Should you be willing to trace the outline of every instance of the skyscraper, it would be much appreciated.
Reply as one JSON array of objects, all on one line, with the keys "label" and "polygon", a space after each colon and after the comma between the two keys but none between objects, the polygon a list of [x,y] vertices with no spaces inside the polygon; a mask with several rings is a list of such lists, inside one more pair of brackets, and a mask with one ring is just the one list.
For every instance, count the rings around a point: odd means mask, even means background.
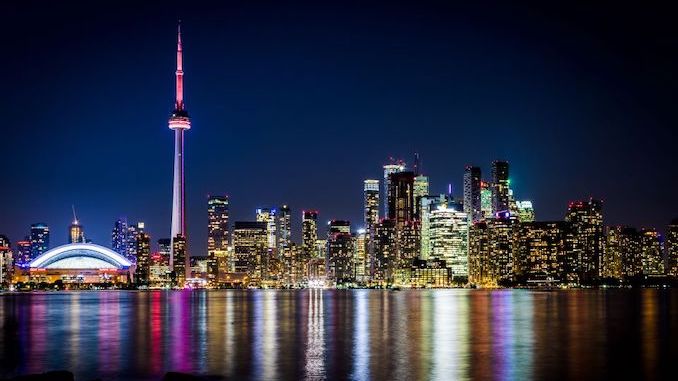
[{"label": "skyscraper", "polygon": [[137,264],[135,276],[136,283],[140,285],[148,285],[150,280],[151,251],[150,242],[150,237],[146,232],[140,231],[135,240],[136,248],[136,256]]},{"label": "skyscraper", "polygon": [[543,222],[520,223],[515,244],[516,257],[514,264],[517,275],[524,281],[528,280],[550,282],[557,282],[567,284],[577,284],[579,275],[577,270],[578,266],[574,244],[574,231],[570,222],[559,221]]},{"label": "skyscraper", "polygon": [[189,258],[188,257],[186,247],[186,241],[183,235],[177,235],[172,241],[172,252],[174,256],[174,260],[173,265],[169,267],[172,269],[173,279],[176,286],[182,287],[190,276]]},{"label": "skyscraper", "polygon": [[505,161],[493,161],[492,166],[492,210],[493,214],[504,211],[508,211],[509,207],[509,164]]},{"label": "skyscraper", "polygon": [[440,206],[447,208],[451,201],[449,195],[441,194],[436,196],[429,195],[425,196],[420,199],[419,216],[420,242],[419,258],[426,260],[430,257],[431,252],[430,241],[430,215],[432,211],[437,209]]},{"label": "skyscraper", "polygon": [[[169,120],[169,128],[174,131],[175,137],[174,171],[173,176],[173,196],[171,230],[171,241],[181,237],[182,241],[178,245],[172,244],[172,250],[170,254],[170,267],[184,270],[184,279],[189,276],[188,271],[189,271],[188,256],[186,252],[186,246],[185,201],[184,187],[185,189],[184,166],[184,135],[185,131],[191,128],[190,120],[184,104],[183,83],[183,64],[181,31],[179,25],[177,33],[177,66],[175,74],[175,85],[176,89],[174,110]],[[183,256],[182,260],[186,262],[177,267],[174,263],[175,258],[174,248],[180,248],[184,250]]]},{"label": "skyscraper", "polygon": [[233,236],[234,256],[235,256],[234,267],[235,272],[244,273],[251,281],[258,281],[266,278],[266,269],[268,265],[268,246],[267,223],[262,221],[257,222],[241,221],[234,222]]},{"label": "skyscraper", "polygon": [[428,177],[420,174],[417,174],[414,178],[413,191],[415,208],[414,206],[414,214],[418,219],[418,215],[420,208],[421,198],[429,194],[429,181]]},{"label": "skyscraper", "polygon": [[532,202],[528,200],[522,201],[516,201],[516,212],[519,222],[531,222],[535,221],[535,214]]},{"label": "skyscraper", "polygon": [[469,165],[465,167],[464,178],[464,200],[463,204],[464,212],[469,216],[470,222],[474,223],[480,221],[483,217],[482,213],[481,196],[481,171],[479,167]]},{"label": "skyscraper", "polygon": [[128,224],[127,235],[127,249],[126,258],[132,262],[136,262],[137,260],[139,244],[138,240],[143,236],[145,228],[145,223],[140,221],[135,224]]},{"label": "skyscraper", "polygon": [[494,216],[492,210],[492,190],[491,184],[485,181],[481,181],[481,188],[480,192],[481,202],[481,212],[484,219],[493,218]]},{"label": "skyscraper", "polygon": [[678,277],[678,219],[673,219],[669,225],[666,234],[666,240],[667,262],[667,275],[674,277]]},{"label": "skyscraper", "polygon": [[50,236],[49,232],[49,228],[46,224],[42,223],[31,224],[30,243],[31,241],[31,259],[38,257],[49,249]]},{"label": "skyscraper", "polygon": [[74,219],[69,228],[69,236],[68,243],[85,243],[84,233],[84,229],[77,219]]},{"label": "skyscraper", "polygon": [[13,253],[11,249],[11,244],[8,238],[4,235],[0,235],[0,287],[8,285],[11,283],[12,277],[14,260]]},{"label": "skyscraper", "polygon": [[571,222],[574,229],[575,239],[575,244],[574,249],[576,253],[578,266],[579,281],[586,284],[595,281],[599,276],[600,262],[603,257],[603,253],[605,242],[602,209],[602,201],[591,199],[588,201],[575,201],[570,203],[564,220]]},{"label": "skyscraper", "polygon": [[414,190],[414,173],[401,171],[390,175],[388,194],[388,209],[387,218],[395,220],[396,226],[404,224],[407,221],[413,220],[415,215]]},{"label": "skyscraper", "polygon": [[384,216],[388,215],[388,210],[389,206],[388,201],[389,198],[388,193],[390,190],[390,184],[391,182],[390,175],[396,173],[401,172],[405,170],[405,163],[401,160],[395,160],[391,158],[390,163],[383,166],[384,174],[384,179],[383,190],[384,194],[382,195],[384,206]]},{"label": "skyscraper", "polygon": [[227,255],[229,236],[228,224],[229,214],[229,201],[228,196],[209,196],[207,204],[208,208],[208,237],[207,248],[208,252],[207,267],[207,273],[208,281],[212,286],[219,282],[219,262],[224,260]]},{"label": "skyscraper", "polygon": [[354,251],[353,238],[350,232],[350,221],[334,220],[329,223],[327,245],[326,272],[328,279],[339,284],[355,281],[353,261]]},{"label": "skyscraper", "polygon": [[29,237],[25,237],[25,239],[21,241],[16,242],[16,251],[14,255],[14,261],[17,265],[22,266],[28,264],[31,260],[32,251],[31,248],[31,243]]},{"label": "skyscraper", "polygon": [[277,241],[278,237],[277,228],[277,209],[273,208],[256,208],[256,221],[265,223],[266,227],[267,235],[267,248],[272,254],[277,255]]},{"label": "skyscraper", "polygon": [[469,230],[468,218],[466,213],[447,207],[440,206],[431,212],[430,219],[430,234],[431,258],[443,260],[452,271],[452,277],[468,277],[468,238]]},{"label": "skyscraper", "polygon": [[129,249],[128,244],[128,239],[129,231],[126,219],[118,219],[114,224],[111,236],[111,246],[114,251],[127,258]]},{"label": "skyscraper", "polygon": [[316,257],[317,251],[316,247],[317,235],[317,229],[318,211],[312,210],[306,210],[302,212],[302,255],[304,260],[309,260],[314,257]]},{"label": "skyscraper", "polygon": [[367,261],[366,266],[370,270],[374,261],[375,247],[375,230],[379,220],[379,180],[373,179],[366,179],[363,183],[363,206],[363,223],[366,235],[365,240]]},{"label": "skyscraper", "polygon": [[660,275],[664,274],[664,266],[663,253],[660,235],[655,229],[646,228],[641,230],[641,253],[642,269],[643,275]]}]

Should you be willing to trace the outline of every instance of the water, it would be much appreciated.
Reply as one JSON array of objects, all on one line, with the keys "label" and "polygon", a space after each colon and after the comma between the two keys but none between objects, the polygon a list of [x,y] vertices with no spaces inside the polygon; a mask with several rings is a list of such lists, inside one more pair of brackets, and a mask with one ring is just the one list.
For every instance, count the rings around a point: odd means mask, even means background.
[{"label": "water", "polygon": [[79,292],[12,294],[0,295],[0,377],[62,369],[74,371],[77,380],[128,380],[141,379],[160,380],[165,372],[172,370],[242,380],[306,379],[311,380],[426,380],[494,380],[672,379],[678,370],[678,290],[575,290],[571,291],[481,290],[380,291],[376,290],[227,291]]}]

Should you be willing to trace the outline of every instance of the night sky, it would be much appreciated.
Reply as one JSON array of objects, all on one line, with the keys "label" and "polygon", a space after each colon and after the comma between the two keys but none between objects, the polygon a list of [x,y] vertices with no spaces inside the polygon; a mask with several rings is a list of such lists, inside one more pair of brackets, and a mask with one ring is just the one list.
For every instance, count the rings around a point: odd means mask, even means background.
[{"label": "night sky", "polygon": [[109,246],[112,223],[121,216],[145,222],[154,242],[170,234],[173,134],[166,125],[173,105],[177,18],[182,18],[186,103],[193,125],[186,138],[188,231],[192,255],[206,254],[206,195],[227,193],[231,198],[231,220],[253,220],[255,208],[288,203],[293,211],[294,240],[299,240],[301,209],[319,209],[321,220],[350,219],[357,229],[362,219],[362,179],[383,177],[381,167],[390,155],[411,162],[413,153],[419,151],[434,194],[444,192],[451,181],[460,197],[464,164],[480,165],[487,180],[492,159],[510,161],[512,186],[518,199],[533,199],[538,220],[562,219],[569,200],[592,197],[604,199],[605,223],[664,228],[678,213],[678,172],[675,166],[678,80],[678,27],[673,10],[653,5],[644,8],[610,4],[513,5],[475,2],[474,6],[414,1],[409,4],[326,2],[293,3],[253,1],[232,2],[218,6],[192,1],[173,5],[169,2],[49,2],[11,1],[0,4],[2,37],[0,110],[3,116],[0,203],[0,232],[15,242],[28,233],[30,223],[45,222],[52,228],[52,246],[65,243],[74,203],[88,239]]}]

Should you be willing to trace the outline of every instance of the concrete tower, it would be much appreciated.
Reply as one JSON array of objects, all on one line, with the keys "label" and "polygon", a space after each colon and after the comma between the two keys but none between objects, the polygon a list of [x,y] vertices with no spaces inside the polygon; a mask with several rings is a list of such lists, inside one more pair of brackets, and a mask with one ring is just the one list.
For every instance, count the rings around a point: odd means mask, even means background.
[{"label": "concrete tower", "polygon": [[[177,57],[176,80],[176,94],[175,107],[169,120],[169,128],[175,132],[175,149],[174,162],[173,185],[172,219],[171,226],[171,238],[173,242],[177,236],[181,236],[185,241],[186,237],[185,214],[184,171],[184,134],[186,130],[190,129],[190,120],[184,104],[183,93],[183,69],[181,31],[179,24],[177,38]],[[172,249],[170,256],[170,267],[174,269],[174,250]],[[188,265],[182,266],[185,271],[189,269]],[[189,256],[183,256],[186,262]],[[170,247],[174,248],[175,244]]]}]

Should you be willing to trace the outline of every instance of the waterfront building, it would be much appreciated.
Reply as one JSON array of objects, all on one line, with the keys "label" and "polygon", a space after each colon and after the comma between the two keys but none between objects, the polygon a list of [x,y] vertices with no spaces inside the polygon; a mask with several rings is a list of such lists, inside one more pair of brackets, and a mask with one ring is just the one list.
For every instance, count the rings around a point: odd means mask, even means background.
[{"label": "waterfront building", "polygon": [[481,169],[478,167],[469,165],[465,167],[464,177],[463,200],[463,210],[469,217],[470,222],[473,223],[481,221],[483,217],[481,201]]},{"label": "waterfront building", "polygon": [[318,238],[317,231],[318,211],[312,210],[304,210],[302,213],[302,247],[301,251],[303,260],[309,260],[312,258],[317,257],[317,253],[316,242]]},{"label": "waterfront building", "polygon": [[151,245],[151,240],[150,236],[142,230],[135,237],[136,266],[135,277],[137,284],[142,285],[148,285],[150,281]]},{"label": "waterfront building", "polygon": [[467,214],[460,210],[453,208],[440,206],[431,212],[430,219],[430,234],[431,258],[436,259],[444,260],[452,271],[452,277],[460,280],[468,277],[468,233],[469,227]]},{"label": "waterfront building", "polygon": [[185,284],[187,278],[190,278],[189,256],[187,251],[186,240],[183,236],[177,236],[172,239],[172,246],[170,260],[172,271],[172,280],[175,285],[182,288]]},{"label": "waterfront building", "polygon": [[129,258],[128,255],[129,248],[128,243],[128,239],[129,231],[126,219],[119,219],[115,221],[111,236],[111,247],[114,251],[127,258]]},{"label": "waterfront building", "polygon": [[495,216],[498,212],[503,212],[509,210],[509,188],[510,184],[509,177],[509,162],[496,160],[492,164],[492,212]]},{"label": "waterfront building", "polygon": [[411,264],[410,286],[416,288],[428,288],[449,287],[452,283],[452,271],[447,265],[445,261],[438,259],[425,260],[419,259],[415,259]]},{"label": "waterfront building", "polygon": [[337,284],[349,283],[355,281],[353,258],[354,254],[354,246],[352,234],[350,232],[350,221],[334,220],[329,223],[327,245],[326,270],[326,275],[328,280]]},{"label": "waterfront building", "polygon": [[662,244],[660,234],[655,229],[645,228],[640,231],[641,239],[641,255],[642,271],[643,275],[663,275],[665,266],[663,255]]},{"label": "waterfront building", "polygon": [[616,236],[616,241],[618,241],[617,245],[612,245],[607,248],[610,252],[609,255],[613,257],[619,257],[621,262],[620,271],[622,279],[627,281],[642,275],[643,271],[642,250],[641,236],[637,229],[630,227],[617,226],[610,229],[608,233]]},{"label": "waterfront building", "polygon": [[127,244],[128,248],[125,257],[133,263],[137,262],[138,251],[140,246],[138,240],[143,239],[143,235],[145,234],[145,222],[138,222],[135,224],[129,224],[127,231]]},{"label": "waterfront building", "polygon": [[267,276],[268,260],[269,256],[268,247],[269,242],[268,227],[268,221],[262,221],[252,222],[248,221],[236,221],[234,225],[233,234],[234,260],[234,272],[246,275],[248,281],[255,284],[263,280]]},{"label": "waterfront building", "polygon": [[489,230],[486,221],[481,221],[472,224],[469,229],[469,254],[468,258],[469,274],[469,283],[482,286],[490,285],[494,282],[491,275]]},{"label": "waterfront building", "polygon": [[[187,237],[185,211],[185,181],[184,160],[185,132],[191,128],[191,122],[185,106],[183,82],[183,60],[181,32],[179,25],[177,33],[176,67],[175,78],[175,100],[174,109],[168,123],[170,129],[174,131],[174,149],[173,184],[173,193],[171,223],[171,240],[172,240],[169,264],[175,273],[177,269],[183,269],[183,275],[176,274],[179,279],[186,279],[189,268],[187,263],[188,257],[186,250]],[[184,251],[180,253],[174,252],[175,248]],[[181,263],[175,265],[177,260]],[[180,241],[175,244],[175,239]]]},{"label": "waterfront building", "polygon": [[354,268],[354,278],[359,283],[367,283],[369,280],[369,262],[367,252],[367,243],[368,235],[366,229],[359,229],[355,235],[354,245],[354,254],[353,258]]},{"label": "waterfront building", "polygon": [[383,182],[383,192],[385,193],[382,197],[384,204],[384,216],[388,215],[389,203],[389,193],[391,189],[391,175],[396,173],[405,171],[406,165],[402,160],[395,160],[391,157],[390,163],[383,166],[384,175]]},{"label": "waterfront building", "polygon": [[375,260],[372,267],[372,280],[376,283],[382,285],[391,284],[393,281],[393,272],[396,261],[396,230],[394,221],[389,219],[384,219],[377,224],[375,230]]},{"label": "waterfront building", "polygon": [[132,281],[133,273],[133,264],[124,257],[110,249],[98,245],[87,243],[71,243],[51,249],[31,261],[27,266],[20,268],[15,278],[16,282],[33,283],[45,283],[52,284],[58,281],[70,286],[77,287],[85,285],[96,285],[125,284]]},{"label": "waterfront building", "polygon": [[590,284],[596,280],[599,276],[600,262],[602,260],[605,241],[602,208],[602,201],[591,199],[588,201],[578,201],[570,202],[565,218],[565,220],[571,223],[574,229],[576,257],[578,267],[579,279],[583,284]]},{"label": "waterfront building", "polygon": [[363,221],[366,234],[366,239],[365,239],[367,258],[368,263],[366,265],[369,272],[375,259],[375,244],[374,239],[376,226],[379,222],[379,180],[373,179],[365,179],[363,186]]},{"label": "waterfront building", "polygon": [[229,240],[229,229],[228,225],[229,217],[229,199],[227,195],[220,196],[209,196],[207,201],[208,217],[207,266],[207,282],[212,286],[217,285],[220,280],[220,261],[223,268],[223,262],[227,260]]},{"label": "waterfront building", "polygon": [[4,235],[0,235],[0,288],[7,287],[12,281],[13,272],[14,264],[14,258],[13,253],[11,247],[11,243],[9,239]]},{"label": "waterfront building", "polygon": [[674,277],[678,277],[678,219],[673,219],[669,225],[666,234],[666,241],[667,263],[668,263],[667,270],[667,275]]},{"label": "waterfront building", "polygon": [[327,240],[325,239],[317,239],[316,242],[316,251],[315,258],[325,259],[327,255]]},{"label": "waterfront building", "polygon": [[515,273],[521,283],[548,284],[560,283],[578,285],[579,281],[579,265],[574,240],[574,230],[571,222],[558,221],[540,222],[520,223],[515,244]]},{"label": "waterfront building", "polygon": [[625,248],[623,247],[624,233],[625,227],[619,226],[609,226],[606,228],[605,241],[605,246],[601,263],[601,268],[600,272],[602,278],[615,279],[619,280],[623,278],[623,265]]},{"label": "waterfront building", "polygon": [[[170,275],[171,271],[169,265],[169,255],[170,251],[168,246],[165,252],[157,252],[150,255],[149,264],[149,274],[148,283],[149,287],[162,287],[168,285],[170,282]],[[168,245],[171,240],[165,239]]]},{"label": "waterfront building", "polygon": [[74,215],[74,219],[69,228],[68,243],[84,243],[85,241],[84,230],[83,226],[79,223],[78,219]]},{"label": "waterfront building", "polygon": [[419,253],[419,258],[425,260],[429,258],[431,252],[430,241],[430,215],[431,211],[435,210],[440,206],[447,207],[450,202],[448,195],[441,194],[436,196],[429,195],[421,197],[420,202],[420,208],[418,212],[419,218],[419,240],[420,244]]},{"label": "waterfront building", "polygon": [[277,209],[273,208],[257,208],[256,211],[256,221],[259,222],[264,223],[266,227],[267,239],[267,248],[272,256],[277,256],[277,241],[278,237],[277,228]]},{"label": "waterfront building", "polygon": [[36,223],[31,225],[30,235],[31,247],[31,259],[36,258],[41,255],[49,249],[50,241],[50,233],[49,228],[46,224],[42,223]]},{"label": "waterfront building", "polygon": [[290,209],[288,205],[283,205],[277,210],[276,221],[277,226],[276,230],[277,234],[276,241],[276,247],[278,252],[278,256],[283,256],[285,255],[289,257],[289,248],[292,242],[291,213]]},{"label": "waterfront building", "polygon": [[420,206],[421,198],[429,194],[429,181],[428,177],[420,174],[415,173],[413,184],[414,208],[414,216],[418,217]]},{"label": "waterfront building", "polygon": [[207,280],[208,264],[208,256],[191,256],[189,261],[190,265],[190,270],[191,278],[203,279]]}]

